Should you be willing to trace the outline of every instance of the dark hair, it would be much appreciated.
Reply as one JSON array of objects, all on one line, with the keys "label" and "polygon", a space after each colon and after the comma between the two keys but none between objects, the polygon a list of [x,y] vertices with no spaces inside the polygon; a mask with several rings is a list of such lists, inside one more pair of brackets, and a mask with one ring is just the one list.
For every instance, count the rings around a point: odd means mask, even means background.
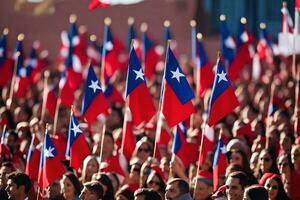
[{"label": "dark hair", "polygon": [[111,181],[107,174],[103,173],[99,173],[101,174],[97,174],[96,179],[96,181],[100,182],[102,184],[107,187],[107,189],[102,198],[104,200],[109,200],[114,199],[114,189]]},{"label": "dark hair", "polygon": [[[163,179],[160,175],[160,174],[156,172],[153,170],[153,173],[158,177],[159,181],[159,192],[165,193],[166,185]],[[148,177],[149,179],[149,176]]]},{"label": "dark hair", "polygon": [[249,161],[245,152],[241,150],[237,149],[233,149],[227,153],[228,159],[228,163],[230,163],[230,160],[233,153],[237,153],[241,155],[242,159],[242,166],[241,166],[243,170],[243,171],[250,172],[251,172],[250,165]]},{"label": "dark hair", "polygon": [[26,195],[27,195],[31,187],[31,184],[30,179],[28,175],[22,172],[16,171],[14,172],[13,172],[8,175],[8,179],[10,180],[18,186],[16,187],[24,186],[24,191]]},{"label": "dark hair", "polygon": [[13,136],[15,143],[18,139],[18,135],[15,130],[11,129],[9,130],[5,133],[5,137],[8,137],[9,135]]},{"label": "dark hair", "polygon": [[282,156],[284,158],[282,159],[287,159],[288,163],[288,168],[289,166],[290,170],[293,170],[294,168],[294,166],[291,160],[291,155],[289,154],[285,154],[287,153],[283,154],[279,156],[278,156],[277,160],[277,164],[279,164],[279,160]]},{"label": "dark hair", "polygon": [[[124,196],[129,200],[134,200],[134,193],[131,191],[130,190],[128,187],[128,185],[123,186],[121,189],[118,190],[118,191],[115,196],[116,196],[116,197],[120,195]],[[109,200],[115,199],[113,198]]]},{"label": "dark hair", "polygon": [[257,185],[253,185],[251,186],[246,189],[245,190],[245,194],[252,200],[268,200],[268,192],[263,186]]},{"label": "dark hair", "polygon": [[175,178],[171,180],[167,183],[169,185],[175,183],[177,183],[182,196],[182,194],[190,193],[189,192],[189,184],[184,180],[180,178]]},{"label": "dark hair", "polygon": [[98,199],[101,199],[103,196],[104,191],[102,185],[97,181],[90,181],[92,182],[88,182],[84,184],[84,187],[96,194]]},{"label": "dark hair", "polygon": [[[269,172],[272,173],[279,174],[279,172],[276,161],[277,159],[277,158],[276,154],[274,150],[270,148],[266,148],[268,149],[263,149],[260,153],[259,158],[260,156],[263,152],[265,152],[270,155],[271,161],[272,159],[272,164],[270,169]],[[256,178],[261,178],[262,174],[262,172],[260,168],[260,165],[258,165],[259,171],[258,177]]]},{"label": "dark hair", "polygon": [[13,162],[7,161],[6,161],[2,163],[1,166],[2,167],[7,167],[11,169],[12,170],[14,170],[15,169],[12,163]]},{"label": "dark hair", "polygon": [[154,191],[151,189],[146,188],[142,188],[137,190],[136,190],[134,194],[135,197],[140,196],[144,195],[142,196],[144,196],[144,200],[162,200],[161,196],[155,191]]},{"label": "dark hair", "polygon": [[284,186],[280,177],[278,176],[274,176],[269,179],[271,179],[276,181],[278,185],[278,192],[276,198],[276,200],[289,200],[289,198],[286,193],[284,189]]},{"label": "dark hair", "polygon": [[67,177],[71,182],[73,185],[75,189],[75,195],[80,195],[81,189],[81,185],[79,180],[75,174],[71,172],[66,172],[63,176]]},{"label": "dark hair", "polygon": [[244,172],[240,171],[236,171],[231,173],[230,173],[228,177],[235,178],[239,179],[239,183],[242,187],[243,189],[249,185],[249,179],[248,175]]}]

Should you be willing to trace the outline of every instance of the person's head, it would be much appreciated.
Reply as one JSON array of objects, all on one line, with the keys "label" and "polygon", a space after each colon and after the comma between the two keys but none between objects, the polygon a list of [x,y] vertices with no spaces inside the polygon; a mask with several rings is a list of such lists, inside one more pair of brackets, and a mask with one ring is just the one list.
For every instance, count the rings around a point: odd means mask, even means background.
[{"label": "person's head", "polygon": [[140,181],[140,174],[142,165],[138,162],[133,163],[130,167],[129,178],[130,183],[139,183]]},{"label": "person's head", "polygon": [[103,173],[96,173],[98,174],[94,174],[92,180],[98,181],[102,186],[103,188],[104,194],[102,199],[105,200],[115,199],[114,198],[114,189],[112,183],[112,182],[108,176],[107,174]]},{"label": "person's head", "polygon": [[142,139],[137,142],[136,147],[133,153],[133,157],[137,157],[141,163],[145,162],[147,159],[147,158],[151,156],[152,154],[153,149],[151,144],[150,141],[148,141],[146,137],[143,137]]},{"label": "person's head", "polygon": [[102,199],[103,195],[103,188],[101,184],[97,181],[93,181],[85,183],[80,195],[80,199],[85,200],[98,200]]},{"label": "person's head", "polygon": [[291,154],[292,162],[296,168],[297,167],[300,168],[300,145],[295,145],[292,147]]},{"label": "person's head", "polygon": [[259,159],[259,167],[262,173],[270,172],[274,173],[278,173],[279,172],[276,164],[276,155],[273,149],[268,148],[270,149],[263,149],[260,154]]},{"label": "person's head", "polygon": [[17,171],[10,173],[7,178],[8,178],[7,185],[5,189],[7,191],[9,198],[13,200],[24,199],[28,194],[31,187],[31,184],[29,176],[24,173]]},{"label": "person's head", "polygon": [[83,183],[87,182],[91,180],[93,174],[97,173],[97,172],[99,168],[99,164],[97,159],[96,156],[90,155],[86,157],[83,162],[82,176],[82,183]]},{"label": "person's head", "polygon": [[245,189],[243,200],[268,200],[268,192],[263,186],[257,185],[253,185]]},{"label": "person's head", "polygon": [[292,143],[294,140],[294,139],[291,133],[286,132],[282,132],[280,135],[280,148],[286,153],[290,153],[292,145]]},{"label": "person's head", "polygon": [[8,130],[5,134],[5,141],[4,141],[6,145],[11,149],[9,150],[15,151],[17,149],[18,141],[18,137],[17,133],[13,130]]},{"label": "person's head", "polygon": [[55,181],[47,187],[48,197],[50,199],[55,199],[60,197],[61,195],[61,187],[60,182],[61,181],[57,180]]},{"label": "person's head", "polygon": [[176,178],[171,180],[167,183],[165,195],[165,199],[168,200],[172,200],[181,196],[185,194],[189,193],[189,187],[188,183],[184,180],[180,178]]},{"label": "person's head", "polygon": [[61,192],[65,199],[70,199],[74,198],[74,197],[79,195],[81,190],[81,186],[79,181],[75,174],[70,172],[68,172],[64,174],[61,180]]},{"label": "person's head", "polygon": [[104,158],[106,158],[112,155],[114,150],[114,139],[112,133],[108,131],[105,132],[103,147],[103,152]]},{"label": "person's head", "polygon": [[143,188],[136,190],[134,194],[135,200],[160,200],[162,199],[160,195],[155,191],[151,189],[146,188]]},{"label": "person's head", "polygon": [[250,171],[250,166],[249,161],[246,154],[242,151],[237,149],[232,149],[228,155],[229,155],[229,162],[240,166],[246,171]]},{"label": "person's head", "polygon": [[273,176],[267,179],[264,186],[267,190],[269,195],[269,199],[272,200],[287,200],[289,199],[284,189],[284,187],[280,177],[277,175],[273,175]]},{"label": "person's head", "polygon": [[118,190],[115,196],[115,200],[134,200],[134,194],[128,187],[128,185],[124,185],[123,187]]},{"label": "person's head", "polygon": [[14,172],[14,168],[11,162],[5,162],[3,163],[2,164],[0,170],[0,187],[6,187],[7,183],[7,182],[8,178],[7,180],[8,174],[10,174],[13,170]]},{"label": "person's head", "polygon": [[[204,200],[206,199],[212,194],[213,190],[213,177],[211,173],[207,171],[201,170],[198,176],[194,178],[193,183],[193,191],[196,190],[195,193],[195,200]],[[195,185],[197,181],[196,189],[195,190]]]},{"label": "person's head", "polygon": [[285,174],[285,175],[289,173],[291,173],[292,168],[293,170],[293,164],[292,166],[290,155],[286,154],[284,154],[280,155],[277,159],[277,164],[280,174]]},{"label": "person's head", "polygon": [[244,190],[249,184],[249,179],[247,175],[244,172],[238,171],[234,172],[232,172],[228,177],[225,184],[226,186],[226,193],[228,200],[242,200],[243,196]]},{"label": "person's head", "polygon": [[165,191],[166,185],[164,181],[162,175],[163,177],[163,172],[157,167],[159,166],[154,166],[156,167],[154,170],[152,166],[152,170],[149,176],[148,176],[146,184],[147,184],[147,188],[150,188],[157,192],[159,192],[164,193]]}]

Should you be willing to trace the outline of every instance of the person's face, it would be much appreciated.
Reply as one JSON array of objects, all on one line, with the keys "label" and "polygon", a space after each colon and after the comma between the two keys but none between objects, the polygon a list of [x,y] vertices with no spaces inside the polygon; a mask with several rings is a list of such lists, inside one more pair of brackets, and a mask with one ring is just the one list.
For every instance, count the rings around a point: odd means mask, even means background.
[{"label": "person's face", "polygon": [[79,198],[83,200],[98,200],[98,198],[96,194],[90,190],[85,187],[84,186],[83,190],[82,190],[80,195]]},{"label": "person's face", "polygon": [[54,198],[60,196],[61,188],[60,184],[59,182],[55,182],[48,187],[49,195],[50,198]]},{"label": "person's face", "polygon": [[195,193],[195,200],[204,200],[208,198],[208,197],[212,192],[212,187],[200,181],[197,181],[197,185]]},{"label": "person's face", "polygon": [[177,182],[173,182],[173,183],[167,185],[166,188],[165,199],[168,200],[172,200],[180,196],[180,190],[178,186],[178,183]]},{"label": "person's face", "polygon": [[7,181],[7,175],[13,171],[9,168],[4,166],[0,168],[0,186],[5,187],[6,187]]},{"label": "person's face", "polygon": [[265,184],[265,188],[267,189],[269,195],[269,199],[271,200],[275,200],[278,192],[278,183],[273,179],[269,178],[266,182]]},{"label": "person's face", "polygon": [[13,148],[14,148],[14,147],[16,144],[15,137],[12,135],[7,135],[5,139],[5,143],[8,147]]},{"label": "person's face", "polygon": [[130,171],[129,178],[132,183],[139,183],[140,177],[141,166],[140,166],[136,164],[135,164],[131,167]]},{"label": "person's face", "polygon": [[293,147],[291,153],[292,163],[298,165],[300,165],[300,147]]},{"label": "person's face", "polygon": [[87,164],[86,170],[86,174],[88,177],[92,177],[93,174],[97,173],[99,166],[96,160],[95,159],[91,159]]},{"label": "person's face", "polygon": [[14,200],[19,198],[22,194],[23,192],[24,194],[24,186],[20,185],[22,186],[17,187],[17,186],[10,178],[7,182],[7,185],[5,189],[10,199]]},{"label": "person's face", "polygon": [[138,148],[137,153],[137,157],[139,158],[143,161],[144,161],[149,157],[151,153],[151,149],[149,147],[146,143],[144,143]]},{"label": "person's face", "polygon": [[262,171],[264,173],[269,171],[272,165],[272,160],[270,155],[266,152],[262,152],[260,155],[259,159],[260,167],[260,168]]},{"label": "person's face", "polygon": [[75,195],[75,188],[71,181],[70,180],[70,179],[65,176],[64,175],[61,181],[61,192],[66,199],[73,198]]},{"label": "person's face", "polygon": [[160,181],[156,174],[152,172],[149,176],[147,180],[147,188],[150,188],[154,190],[155,191],[159,191],[160,185]]},{"label": "person's face", "polygon": [[285,174],[289,172],[290,171],[288,159],[286,157],[280,156],[282,157],[279,157],[277,165],[279,170],[281,174]]},{"label": "person's face", "polygon": [[240,184],[239,181],[239,179],[230,177],[226,180],[226,193],[228,200],[242,200],[243,196],[244,190]]},{"label": "person's face", "polygon": [[114,147],[114,142],[110,136],[105,135],[104,139],[103,148],[103,154],[108,155],[108,156],[112,155]]},{"label": "person's face", "polygon": [[242,155],[240,154],[241,153],[233,152],[231,156],[230,163],[231,163],[241,166],[243,165]]},{"label": "person's face", "polygon": [[285,135],[287,134],[281,134],[280,137],[280,145],[282,149],[286,152],[290,152],[291,148],[292,142],[290,138]]}]

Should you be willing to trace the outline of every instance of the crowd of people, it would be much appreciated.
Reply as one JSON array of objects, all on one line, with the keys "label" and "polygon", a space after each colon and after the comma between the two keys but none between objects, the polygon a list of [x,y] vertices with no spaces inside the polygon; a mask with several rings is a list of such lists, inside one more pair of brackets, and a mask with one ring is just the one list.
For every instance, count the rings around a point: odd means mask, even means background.
[{"label": "crowd of people", "polygon": [[[240,200],[245,199],[260,200],[300,200],[300,194],[300,126],[298,118],[298,101],[296,89],[298,83],[292,75],[292,65],[291,58],[284,58],[276,56],[272,63],[263,62],[261,75],[257,81],[251,78],[252,65],[246,66],[241,73],[241,78],[233,83],[240,105],[237,109],[219,122],[213,129],[214,147],[208,153],[205,159],[198,169],[198,156],[201,139],[207,117],[207,108],[211,90],[206,91],[204,98],[196,97],[193,102],[197,110],[188,120],[187,143],[190,147],[185,153],[187,157],[196,157],[195,161],[187,165],[172,152],[173,135],[171,127],[164,123],[165,135],[162,143],[156,140],[156,124],[155,119],[142,127],[134,128],[134,133],[136,141],[132,155],[128,158],[122,154],[122,142],[125,107],[125,103],[110,101],[110,107],[109,114],[105,121],[100,118],[89,127],[79,115],[83,93],[83,83],[75,93],[74,110],[80,122],[80,126],[89,144],[91,152],[84,160],[80,169],[76,171],[69,166],[69,161],[65,157],[65,148],[69,125],[69,109],[60,105],[56,130],[53,134],[53,119],[47,111],[42,122],[41,115],[43,104],[43,79],[32,85],[24,98],[14,98],[8,104],[10,87],[9,83],[1,88],[0,107],[0,126],[2,131],[6,125],[2,143],[8,147],[9,151],[1,154],[0,183],[0,199],[51,199],[128,200],[138,199],[149,200],[163,199],[172,200],[187,200],[191,199],[200,200],[217,199]],[[58,151],[59,156],[67,171],[60,179],[53,182],[45,190],[38,189],[36,181],[25,174],[26,160],[33,135],[38,150],[41,146],[45,130],[46,123],[49,123],[49,131]],[[226,173],[219,177],[217,190],[214,189],[213,159],[218,137],[221,132],[227,151],[227,164]],[[158,66],[153,79],[148,82],[149,90],[158,109],[163,69]],[[184,59],[178,61],[191,86],[195,88],[194,64]],[[124,92],[126,73],[116,73],[113,84],[120,92]],[[50,72],[49,82],[55,85],[59,83],[59,75],[53,68]],[[268,113],[269,106],[273,103],[276,108],[272,114]],[[100,65],[95,65],[94,69],[100,78]],[[271,99],[271,84],[274,88],[273,96],[276,102]],[[157,145],[157,151],[153,159],[155,145]],[[101,164],[99,157],[101,151],[102,160]],[[103,143],[100,138],[105,138]]]}]

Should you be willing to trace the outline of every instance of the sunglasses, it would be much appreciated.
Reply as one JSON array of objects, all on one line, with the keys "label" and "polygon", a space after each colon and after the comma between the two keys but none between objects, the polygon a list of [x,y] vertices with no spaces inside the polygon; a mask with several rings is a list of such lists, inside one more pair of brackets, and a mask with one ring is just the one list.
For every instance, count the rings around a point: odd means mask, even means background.
[{"label": "sunglasses", "polygon": [[141,151],[148,152],[150,151],[150,149],[139,148],[138,151],[139,152],[143,152]]},{"label": "sunglasses", "polygon": [[278,190],[278,186],[272,186],[269,184],[268,184],[265,186],[269,189]]},{"label": "sunglasses", "polygon": [[161,184],[157,181],[154,181],[152,180],[148,182],[149,185],[156,184],[154,185],[158,185]]},{"label": "sunglasses", "polygon": [[264,157],[266,158],[263,157],[259,159],[262,161],[268,162],[271,161],[271,158]]},{"label": "sunglasses", "polygon": [[288,163],[284,162],[280,163],[278,163],[278,166],[283,166],[284,167],[288,166]]}]

